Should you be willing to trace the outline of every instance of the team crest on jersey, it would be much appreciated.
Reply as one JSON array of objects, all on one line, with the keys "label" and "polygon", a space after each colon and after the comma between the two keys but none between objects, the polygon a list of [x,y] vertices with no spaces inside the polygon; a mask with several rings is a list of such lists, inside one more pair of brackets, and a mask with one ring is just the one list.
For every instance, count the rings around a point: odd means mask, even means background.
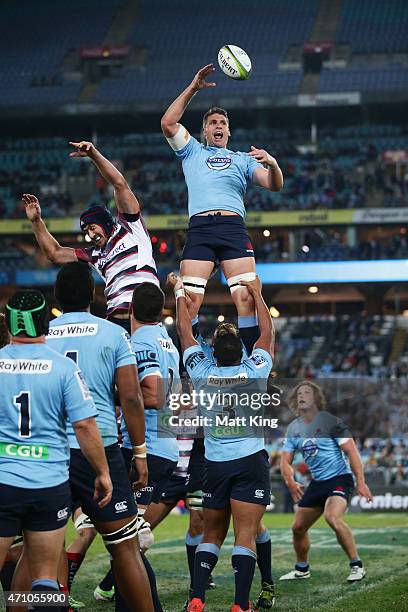
[{"label": "team crest on jersey", "polygon": [[250,361],[254,364],[256,368],[260,368],[264,366],[267,362],[265,358],[262,356],[258,354],[255,354],[250,357]]},{"label": "team crest on jersey", "polygon": [[207,158],[206,163],[209,168],[213,170],[223,170],[227,168],[231,165],[232,161],[231,157],[224,155],[215,155]]},{"label": "team crest on jersey", "polygon": [[318,446],[315,438],[310,438],[312,439],[305,439],[302,444],[302,453],[305,459],[306,458],[316,456],[318,452]]},{"label": "team crest on jersey", "polygon": [[186,361],[186,368],[194,369],[205,357],[204,353],[200,351],[189,356]]}]

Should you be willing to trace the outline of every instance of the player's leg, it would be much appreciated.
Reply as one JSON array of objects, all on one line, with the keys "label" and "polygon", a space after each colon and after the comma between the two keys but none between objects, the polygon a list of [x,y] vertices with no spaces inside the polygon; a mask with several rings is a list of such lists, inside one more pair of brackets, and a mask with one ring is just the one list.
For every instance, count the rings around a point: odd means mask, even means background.
[{"label": "player's leg", "polygon": [[144,519],[149,523],[152,530],[160,524],[168,515],[175,506],[176,502],[167,503],[162,502],[158,503],[153,503],[148,506],[144,514]]},{"label": "player's leg", "polygon": [[264,612],[270,610],[275,604],[276,599],[274,582],[272,575],[272,553],[271,540],[269,532],[262,519],[258,527],[256,539],[256,547],[257,563],[261,576],[261,582],[262,588],[256,602],[255,607],[258,612]]},{"label": "player's leg", "polygon": [[24,533],[25,545],[29,572],[32,581],[31,586],[31,591],[54,591],[59,592],[58,573],[59,562],[64,543],[66,524],[62,527],[51,531],[32,531],[25,528]]},{"label": "player's leg", "polygon": [[236,499],[231,499],[231,510],[235,535],[234,546],[232,553],[232,565],[234,570],[235,584],[235,590],[234,605],[240,606],[243,611],[249,609],[249,595],[255,570],[256,560],[256,537],[259,525],[265,510],[265,506],[260,504],[244,502]]},{"label": "player's leg", "polygon": [[191,301],[189,308],[192,320],[197,316],[204,298],[205,290],[208,280],[214,268],[214,261],[203,261],[192,259],[182,259],[180,267],[180,274],[186,291],[187,291]]},{"label": "player's leg", "polygon": [[298,579],[310,577],[308,556],[310,548],[310,541],[308,532],[311,527],[323,513],[323,509],[320,505],[315,507],[298,507],[292,527],[293,544],[296,556],[296,560],[295,569],[285,575],[281,576],[280,580]]},{"label": "player's leg", "polygon": [[347,508],[347,500],[339,495],[333,495],[327,499],[324,510],[324,517],[326,521],[336,534],[337,540],[345,552],[349,559],[350,565],[350,574],[348,578],[349,581],[358,581],[365,577],[365,570],[362,562],[358,554],[354,536],[351,529],[344,520],[344,514]]},{"label": "player's leg", "polygon": [[[0,536],[0,568],[2,568],[7,554],[10,547],[13,541],[15,536],[13,535],[11,536]],[[1,529],[1,524],[0,527]]]},{"label": "player's leg", "polygon": [[22,554],[23,550],[23,538],[22,534],[15,537],[9,549],[2,567],[0,566],[0,582],[4,591],[10,591],[14,573],[18,562]]},{"label": "player's leg", "polygon": [[76,536],[75,538],[66,549],[66,554],[68,565],[68,588],[70,592],[73,581],[85,557],[87,551],[96,537],[97,532],[91,521],[87,515],[83,513],[82,508],[79,507],[74,510],[73,519],[76,531]]},{"label": "player's leg", "polygon": [[193,596],[188,608],[194,610],[196,605],[202,604],[205,600],[205,592],[209,577],[213,570],[218,560],[221,545],[224,541],[227,534],[230,520],[230,508],[228,504],[225,508],[204,508],[203,512],[204,520],[204,531],[202,541],[197,547],[195,557],[193,588]]}]

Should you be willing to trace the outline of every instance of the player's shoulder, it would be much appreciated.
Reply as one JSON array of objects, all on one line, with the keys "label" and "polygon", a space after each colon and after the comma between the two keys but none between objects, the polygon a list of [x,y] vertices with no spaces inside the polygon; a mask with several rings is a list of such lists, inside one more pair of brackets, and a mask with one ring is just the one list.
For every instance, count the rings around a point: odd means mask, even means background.
[{"label": "player's shoulder", "polygon": [[261,348],[254,348],[250,356],[243,360],[243,363],[252,369],[259,370],[268,367],[272,367],[273,360],[271,355],[265,350]]},{"label": "player's shoulder", "polygon": [[206,356],[200,344],[194,344],[186,349],[183,354],[183,360],[186,368],[193,372],[197,369],[199,365],[204,366],[211,366],[214,364]]}]

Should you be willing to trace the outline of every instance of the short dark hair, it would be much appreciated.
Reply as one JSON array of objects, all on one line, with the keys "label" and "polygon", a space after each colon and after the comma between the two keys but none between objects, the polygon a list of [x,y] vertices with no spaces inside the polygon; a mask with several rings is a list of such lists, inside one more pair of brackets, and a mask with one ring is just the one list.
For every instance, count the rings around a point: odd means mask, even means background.
[{"label": "short dark hair", "polygon": [[20,290],[11,296],[6,306],[6,316],[7,326],[12,336],[16,336],[23,334],[29,337],[33,338],[48,334],[49,326],[49,312],[47,304],[43,294],[36,290]]},{"label": "short dark hair", "polygon": [[90,267],[87,263],[81,262],[71,262],[62,266],[57,276],[54,293],[56,299],[64,312],[75,311],[86,309],[93,300],[95,284]]},{"label": "short dark hair", "polygon": [[9,333],[6,322],[6,318],[4,314],[0,312],[0,349],[9,343]]},{"label": "short dark hair", "polygon": [[233,324],[221,323],[217,328],[214,334],[213,347],[214,356],[219,364],[222,366],[228,366],[234,364],[242,359],[242,344],[238,329]]},{"label": "short dark hair", "polygon": [[206,124],[208,117],[214,114],[220,114],[224,116],[227,120],[228,124],[229,123],[229,119],[227,111],[224,108],[215,106],[209,109],[203,116],[203,127]]},{"label": "short dark hair", "polygon": [[160,321],[161,315],[164,307],[165,297],[163,291],[156,284],[149,282],[137,284],[133,292],[132,301],[132,308],[133,314],[136,320],[145,323],[154,323]]}]

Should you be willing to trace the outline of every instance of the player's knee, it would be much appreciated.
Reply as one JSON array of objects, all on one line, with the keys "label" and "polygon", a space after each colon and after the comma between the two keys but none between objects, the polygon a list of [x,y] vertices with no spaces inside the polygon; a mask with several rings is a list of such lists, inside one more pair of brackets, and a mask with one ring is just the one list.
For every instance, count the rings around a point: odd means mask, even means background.
[{"label": "player's knee", "polygon": [[109,533],[105,533],[101,534],[104,543],[106,547],[110,548],[134,538],[137,536],[138,522],[138,517],[133,517],[127,524],[123,526],[119,529],[113,532]]},{"label": "player's knee", "polygon": [[189,294],[191,298],[194,302],[202,302],[207,283],[206,279],[199,277],[184,275],[182,277],[182,281],[185,289]]},{"label": "player's knee", "polygon": [[308,531],[308,527],[303,524],[303,523],[299,521],[295,521],[292,526],[292,531],[294,536],[298,536],[296,537],[302,536]]},{"label": "player's knee", "polygon": [[245,286],[241,285],[239,281],[250,281],[255,280],[256,276],[256,272],[245,272],[247,273],[242,273],[229,278],[227,282],[230,289],[231,295],[235,298],[241,294],[247,296],[248,296],[248,292]]},{"label": "player's knee", "polygon": [[338,531],[341,529],[343,522],[342,518],[329,512],[324,515],[325,519],[328,524],[334,531]]}]

